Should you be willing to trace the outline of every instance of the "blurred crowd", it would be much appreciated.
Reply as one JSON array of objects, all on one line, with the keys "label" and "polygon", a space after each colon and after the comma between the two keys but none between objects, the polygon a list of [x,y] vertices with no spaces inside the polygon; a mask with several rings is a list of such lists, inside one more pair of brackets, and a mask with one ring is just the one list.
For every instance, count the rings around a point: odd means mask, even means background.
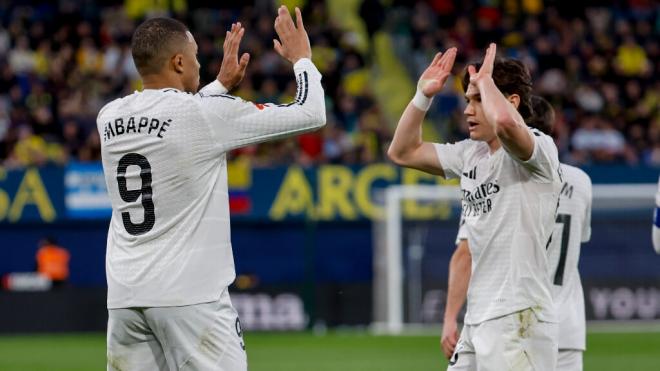
[{"label": "blurred crowd", "polygon": [[[614,1],[605,6],[574,6],[562,1],[518,0],[465,1],[433,0],[428,1],[364,0],[358,10],[370,37],[380,30],[391,35],[396,52],[414,82],[436,51],[458,45],[460,56],[454,71],[461,73],[466,63],[479,59],[489,41],[498,41],[500,54],[522,59],[532,71],[536,93],[547,98],[557,110],[556,135],[562,159],[572,164],[619,163],[660,165],[660,79],[660,21],[658,6],[647,0]],[[0,1],[0,164],[9,167],[100,160],[100,143],[94,120],[100,108],[109,101],[142,87],[130,53],[131,31],[147,16],[170,15],[189,25],[198,42],[202,85],[213,80],[219,69],[225,32],[233,21],[241,21],[247,29],[240,52],[249,52],[252,57],[245,80],[233,94],[257,102],[288,102],[294,99],[296,87],[290,65],[275,53],[272,48],[274,11],[273,1],[258,1],[249,6],[222,4],[222,9],[210,9],[193,1],[94,1],[63,0],[56,2]],[[328,123],[324,130],[281,141],[243,148],[230,155],[248,157],[254,166],[331,163],[358,164],[383,160],[397,118],[386,117],[370,83],[374,48],[359,49],[354,32],[341,29],[330,16],[324,1],[307,1],[302,10],[312,45],[314,61],[324,76]],[[467,135],[462,112],[465,103],[459,79],[455,79],[435,100],[429,115],[445,139],[461,139]]]},{"label": "blurred crowd", "polygon": [[[660,34],[660,5],[655,1],[636,0],[603,2],[585,1],[578,5],[567,1],[516,0],[480,1],[481,6],[472,1],[431,0],[413,3],[401,1],[396,9],[389,12],[397,17],[390,19],[398,55],[406,62],[412,76],[419,76],[435,53],[453,46],[459,47],[459,56],[454,71],[463,71],[467,63],[480,60],[489,42],[497,41],[499,54],[523,60],[532,73],[535,93],[544,97],[551,102],[556,112],[555,135],[562,161],[575,164],[614,163],[660,165]],[[465,138],[466,128],[461,115],[464,105],[463,92],[459,81],[454,82],[437,98],[431,114],[440,131],[452,138]]]},{"label": "blurred crowd", "polygon": [[[252,6],[231,6],[221,9],[193,8],[194,2],[177,1],[163,2],[167,8],[135,6],[150,2],[128,1],[124,4],[100,6],[94,2],[65,1],[28,5],[0,1],[0,163],[8,167],[52,163],[62,164],[68,161],[98,161],[100,157],[100,143],[95,124],[96,115],[102,106],[113,99],[131,93],[140,87],[140,80],[130,54],[130,41],[133,29],[146,17],[165,15],[176,17],[190,27],[198,42],[202,85],[214,80],[219,70],[225,32],[233,22],[240,21],[247,29],[239,52],[250,52],[251,60],[246,77],[234,94],[250,101],[282,103],[293,101],[297,90],[290,64],[274,52],[272,41],[276,36],[273,27],[275,8],[271,2],[257,2]],[[390,132],[381,133],[386,126],[368,88],[367,79],[368,70],[363,56],[355,47],[355,40],[335,26],[329,18],[324,2],[310,2],[302,9],[313,49],[314,61],[323,74],[328,110],[328,125],[321,131],[281,141],[243,148],[230,155],[249,157],[255,167],[295,163],[308,164],[333,162],[340,163],[367,163],[383,159],[382,148]]]}]

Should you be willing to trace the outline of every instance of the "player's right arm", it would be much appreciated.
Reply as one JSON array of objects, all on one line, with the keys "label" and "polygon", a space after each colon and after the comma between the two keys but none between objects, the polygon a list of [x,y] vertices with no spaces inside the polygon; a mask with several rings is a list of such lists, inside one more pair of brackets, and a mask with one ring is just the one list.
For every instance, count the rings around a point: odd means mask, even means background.
[{"label": "player's right arm", "polygon": [[403,113],[399,121],[392,141],[388,150],[388,157],[395,163],[401,166],[418,169],[435,175],[446,176],[438,156],[434,144],[422,141],[422,122],[430,105],[432,97],[440,91],[451,73],[456,54],[456,48],[451,48],[444,53],[438,53],[420,78],[416,94]]},{"label": "player's right arm", "polygon": [[454,351],[459,338],[457,319],[459,313],[466,300],[469,282],[471,275],[471,256],[468,245],[467,239],[461,239],[461,234],[459,230],[459,239],[455,250],[451,258],[449,266],[449,273],[447,297],[443,322],[441,344],[443,352],[447,358],[451,357]]},{"label": "player's right arm", "polygon": [[[274,40],[274,48],[283,57],[293,64],[297,85],[297,93],[294,102],[287,104],[255,104],[230,95],[220,93],[217,89],[204,88],[195,97],[204,113],[221,151],[226,151],[250,144],[276,139],[317,129],[325,125],[325,105],[320,73],[311,61],[311,49],[308,37],[304,27],[300,10],[296,8],[296,26],[285,6],[278,8],[278,15],[275,21],[275,29],[281,41]],[[232,61],[237,58],[238,44],[242,35],[242,30],[235,36],[233,30],[227,36],[235,38],[225,45],[225,59]],[[245,55],[236,63],[239,67],[234,69],[234,73],[241,73],[241,66],[248,64]]]}]

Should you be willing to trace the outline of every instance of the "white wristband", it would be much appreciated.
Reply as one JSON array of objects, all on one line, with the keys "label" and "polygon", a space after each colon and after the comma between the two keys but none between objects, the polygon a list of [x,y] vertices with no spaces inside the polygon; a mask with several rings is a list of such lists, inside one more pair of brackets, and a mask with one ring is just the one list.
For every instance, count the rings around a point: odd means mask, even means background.
[{"label": "white wristband", "polygon": [[419,90],[417,90],[415,95],[412,100],[412,104],[417,108],[421,110],[427,112],[430,107],[433,100],[432,96],[431,98],[430,98],[426,96]]}]

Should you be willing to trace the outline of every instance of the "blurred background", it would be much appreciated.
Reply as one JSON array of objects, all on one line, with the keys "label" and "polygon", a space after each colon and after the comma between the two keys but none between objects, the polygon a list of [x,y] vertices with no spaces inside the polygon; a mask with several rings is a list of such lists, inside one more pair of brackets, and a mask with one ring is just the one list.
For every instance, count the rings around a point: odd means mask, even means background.
[{"label": "blurred background", "polygon": [[[279,4],[301,7],[313,50],[313,60],[322,73],[326,96],[327,126],[321,130],[285,140],[242,148],[230,153],[229,175],[233,246],[238,278],[230,290],[248,337],[248,352],[253,369],[280,369],[269,361],[286,369],[310,369],[281,354],[298,348],[317,361],[316,369],[378,370],[443,367],[439,341],[449,260],[458,223],[456,207],[420,199],[406,199],[398,217],[403,227],[397,243],[403,253],[405,322],[427,330],[426,335],[361,340],[377,317],[378,246],[383,236],[384,190],[392,185],[445,184],[443,179],[394,166],[385,155],[399,116],[414,94],[416,80],[437,51],[459,47],[453,78],[435,99],[423,127],[427,141],[458,141],[468,136],[462,113],[465,105],[460,78],[467,63],[480,60],[488,43],[495,41],[501,55],[521,59],[532,72],[535,93],[548,99],[556,109],[555,137],[562,162],[582,167],[596,185],[623,184],[624,188],[603,188],[602,195],[617,193],[616,205],[594,211],[592,240],[583,246],[580,264],[590,329],[628,334],[602,338],[590,334],[587,369],[618,367],[610,352],[630,343],[634,349],[625,364],[628,369],[652,370],[660,361],[660,261],[651,247],[651,216],[660,163],[660,5],[652,0],[586,1],[579,2],[530,0],[399,1],[395,0],[278,1],[97,0],[19,1],[0,0],[0,319],[0,370],[104,369],[104,334],[106,322],[104,256],[110,209],[100,162],[100,143],[95,120],[101,106],[142,87],[130,53],[130,38],[137,24],[151,16],[172,16],[186,23],[198,42],[202,85],[214,80],[222,58],[223,37],[232,22],[240,21],[247,28],[240,51],[252,54],[246,78],[232,93],[250,101],[285,103],[294,100],[296,86],[290,65],[272,50],[274,11]],[[71,345],[53,352],[67,364],[58,369],[52,358],[30,356],[58,346]],[[322,344],[327,353],[314,353],[320,334],[335,334],[335,345]],[[337,353],[356,348],[363,351],[337,361]],[[643,340],[624,337],[640,332]],[[380,359],[382,366],[365,366]]]}]

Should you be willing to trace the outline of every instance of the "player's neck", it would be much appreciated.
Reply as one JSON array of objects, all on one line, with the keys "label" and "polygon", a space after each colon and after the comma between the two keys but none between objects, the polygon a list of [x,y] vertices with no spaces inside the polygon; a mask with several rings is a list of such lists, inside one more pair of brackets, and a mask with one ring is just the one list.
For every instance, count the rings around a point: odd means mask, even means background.
[{"label": "player's neck", "polygon": [[501,147],[501,143],[497,137],[495,137],[495,138],[487,142],[488,146],[489,146],[490,154],[496,153],[495,152]]},{"label": "player's neck", "polygon": [[168,88],[172,88],[184,91],[184,86],[180,79],[164,74],[156,74],[150,75],[142,76],[143,85],[143,89],[155,89],[155,90]]}]

